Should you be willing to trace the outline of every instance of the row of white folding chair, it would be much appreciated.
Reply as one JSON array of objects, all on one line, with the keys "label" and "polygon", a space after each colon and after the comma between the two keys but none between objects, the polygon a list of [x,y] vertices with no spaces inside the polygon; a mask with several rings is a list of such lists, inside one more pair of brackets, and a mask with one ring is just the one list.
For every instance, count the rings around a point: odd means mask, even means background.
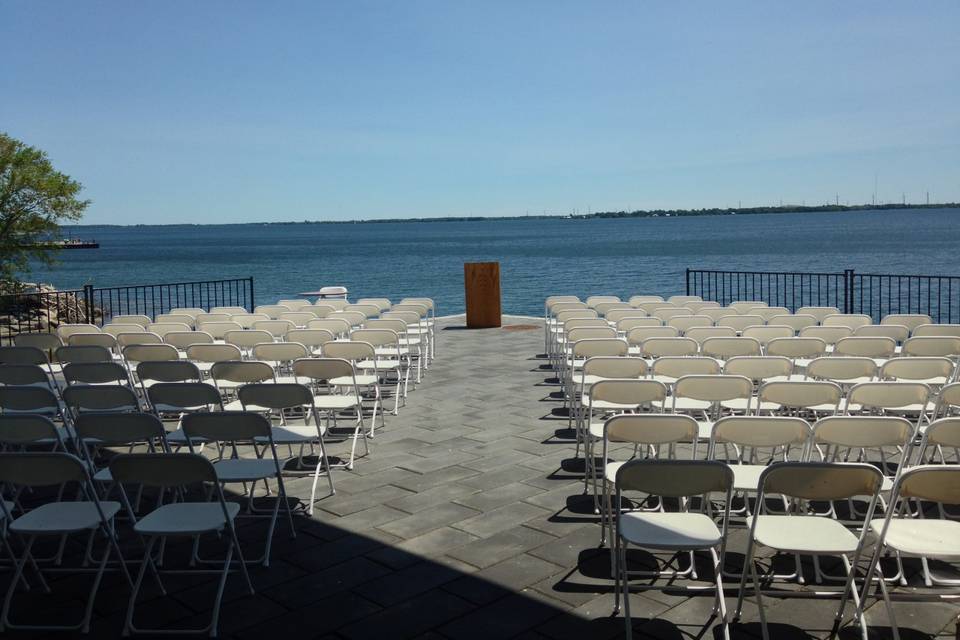
[{"label": "row of white folding chair", "polygon": [[[863,637],[867,636],[867,622],[863,613],[873,580],[877,580],[894,628],[895,637],[899,637],[888,592],[876,564],[885,549],[916,555],[957,559],[960,549],[955,542],[960,536],[960,523],[934,519],[916,519],[889,508],[884,519],[872,520],[883,484],[879,471],[871,465],[852,463],[780,463],[766,468],[759,479],[758,507],[765,511],[750,520],[748,546],[733,619],[739,618],[747,591],[748,573],[759,610],[763,637],[770,638],[764,607],[762,584],[776,577],[768,573],[761,582],[755,558],[757,547],[797,556],[840,555],[845,571],[842,590],[829,593],[840,600],[833,628],[840,626],[848,598],[856,607],[855,619]],[[626,491],[678,499],[682,512],[619,511],[617,515],[615,546],[615,612],[619,610],[619,595],[623,593],[627,636],[631,635],[629,580],[626,558],[627,545],[658,551],[691,552],[695,550],[710,550],[715,576],[715,613],[720,616],[725,638],[728,634],[722,579],[734,481],[734,468],[717,461],[635,460],[620,467],[615,478],[616,498],[619,505]],[[891,502],[926,501],[938,504],[960,503],[960,468],[922,466],[906,470],[893,488]],[[852,529],[809,508],[811,502],[852,500],[867,500],[867,507]],[[790,508],[787,512],[768,512],[767,495],[779,495]],[[777,597],[824,597],[825,591],[775,591]],[[860,591],[856,579],[862,560],[868,560],[868,569]],[[670,587],[676,589],[677,570],[653,574],[670,578]],[[712,494],[724,497],[719,506],[697,497]],[[879,538],[872,554],[866,551],[869,534]],[[692,504],[699,504],[699,512],[690,510]],[[682,528],[684,536],[672,534]]]}]

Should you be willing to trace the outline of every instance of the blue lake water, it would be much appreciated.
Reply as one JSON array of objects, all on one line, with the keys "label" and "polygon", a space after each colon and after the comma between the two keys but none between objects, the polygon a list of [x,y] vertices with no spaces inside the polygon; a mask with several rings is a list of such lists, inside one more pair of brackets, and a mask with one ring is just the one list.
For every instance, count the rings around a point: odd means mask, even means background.
[{"label": "blue lake water", "polygon": [[433,296],[442,315],[463,312],[463,262],[500,261],[504,313],[540,314],[545,295],[602,293],[626,296],[642,293],[683,294],[686,267],[743,270],[839,271],[850,268],[863,272],[960,275],[960,209],[811,213],[667,218],[573,220],[568,219],[356,224],[160,226],[116,227],[83,226],[70,229],[70,236],[97,239],[100,249],[63,251],[55,268],[37,268],[27,277],[68,289],[88,284],[111,286],[254,276],[257,302],[264,304],[325,285],[347,285],[353,297]]}]

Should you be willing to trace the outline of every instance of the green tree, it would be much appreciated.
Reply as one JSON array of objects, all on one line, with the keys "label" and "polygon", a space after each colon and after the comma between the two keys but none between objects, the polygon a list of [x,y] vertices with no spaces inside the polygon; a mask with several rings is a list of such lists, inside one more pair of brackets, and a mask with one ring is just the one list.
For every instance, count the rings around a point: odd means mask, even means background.
[{"label": "green tree", "polygon": [[44,152],[0,132],[0,290],[10,291],[18,286],[18,274],[27,273],[31,259],[47,263],[53,262],[57,249],[49,243],[60,238],[60,226],[62,222],[79,220],[90,201],[77,198],[83,186],[68,176],[55,170]]}]

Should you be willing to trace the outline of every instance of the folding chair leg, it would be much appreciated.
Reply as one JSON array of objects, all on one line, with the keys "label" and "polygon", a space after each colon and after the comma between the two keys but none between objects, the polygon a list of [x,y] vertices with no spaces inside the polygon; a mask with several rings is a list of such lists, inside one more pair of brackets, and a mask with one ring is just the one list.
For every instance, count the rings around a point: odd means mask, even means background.
[{"label": "folding chair leg", "polygon": [[632,619],[630,609],[630,594],[626,558],[627,544],[625,540],[618,540],[620,565],[620,571],[622,583],[623,607],[626,633],[626,638],[632,638]]},{"label": "folding chair leg", "polygon": [[758,609],[760,620],[763,640],[770,640],[769,634],[762,596],[760,582],[757,572],[756,563],[751,557],[750,562],[750,566]]}]

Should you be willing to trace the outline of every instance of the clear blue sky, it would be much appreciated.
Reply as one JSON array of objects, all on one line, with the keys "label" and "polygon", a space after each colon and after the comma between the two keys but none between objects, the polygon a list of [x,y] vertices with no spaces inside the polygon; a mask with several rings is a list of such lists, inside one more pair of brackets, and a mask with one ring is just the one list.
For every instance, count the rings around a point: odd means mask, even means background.
[{"label": "clear blue sky", "polygon": [[910,2],[619,2],[549,1],[321,2],[0,0],[0,130],[47,150],[57,166],[81,181],[93,203],[85,220],[90,223],[215,222],[461,215],[498,215],[634,208],[725,206],[832,200],[870,202],[877,174],[879,201],[923,200],[928,189],[934,201],[960,200],[960,9],[957,0]]}]

